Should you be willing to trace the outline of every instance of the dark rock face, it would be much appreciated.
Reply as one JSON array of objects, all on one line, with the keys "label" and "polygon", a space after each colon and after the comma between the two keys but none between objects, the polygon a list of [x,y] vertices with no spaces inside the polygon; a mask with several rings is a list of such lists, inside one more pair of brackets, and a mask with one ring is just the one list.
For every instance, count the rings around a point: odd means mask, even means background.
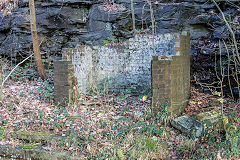
[{"label": "dark rock face", "polygon": [[[112,41],[115,42],[133,37],[131,33],[132,27],[130,0],[119,0],[114,3],[109,3],[105,0],[51,0],[47,1],[39,0],[36,3],[36,10],[38,31],[41,43],[41,50],[44,52],[52,52],[49,54],[60,54],[62,48],[69,47],[74,47],[83,44],[100,44],[104,40]],[[13,11],[13,15],[5,16],[0,18],[0,31],[1,37],[0,46],[1,54],[4,55],[9,56],[9,54],[17,56],[19,52],[28,54],[31,49],[30,28],[30,21],[28,5],[28,0],[19,1],[19,8]],[[153,5],[157,28],[158,33],[175,32],[180,31],[192,24],[205,23],[209,20],[206,17],[198,18],[198,16],[204,8],[213,8],[212,5],[205,5],[201,8],[196,8],[193,3],[189,2],[173,3],[169,3],[166,1],[162,1],[163,3],[158,2]],[[134,0],[134,8],[136,20],[136,28],[141,29],[151,28],[151,19],[149,10],[149,6],[144,0]],[[219,32],[214,32],[212,36],[220,37]],[[21,43],[23,45],[12,45]]]},{"label": "dark rock face", "polygon": [[[131,5],[129,0],[117,0],[113,1],[107,0],[36,0],[36,6],[37,24],[41,46],[41,51],[50,55],[61,55],[62,48],[73,47],[83,44],[101,44],[105,40],[112,42],[117,42],[128,39],[133,36],[132,31]],[[218,50],[215,44],[221,39],[228,39],[230,34],[221,18],[221,15],[214,5],[204,0],[160,0],[154,2],[152,6],[154,10],[154,15],[156,23],[156,29],[158,33],[179,32],[183,30],[187,30],[191,32],[192,58],[192,75],[198,72],[204,72],[208,73],[208,71],[214,69],[214,62],[207,56]],[[29,10],[28,5],[28,0],[20,0],[18,7],[20,8],[14,10],[12,14],[4,17],[0,13],[0,54],[6,56],[13,56],[26,55],[32,51]],[[138,31],[145,32],[150,31],[152,27],[149,6],[144,0],[134,0],[134,9],[136,21],[136,27]],[[220,6],[225,14],[227,19],[231,19],[234,27],[237,39],[239,36],[240,11],[232,5],[221,1]],[[206,65],[202,66],[201,60],[205,60]]]},{"label": "dark rock face", "polygon": [[[10,18],[6,17],[7,18],[0,18],[0,32],[4,32],[10,30],[11,26],[10,25]],[[1,17],[2,17],[1,13],[0,16]]]}]

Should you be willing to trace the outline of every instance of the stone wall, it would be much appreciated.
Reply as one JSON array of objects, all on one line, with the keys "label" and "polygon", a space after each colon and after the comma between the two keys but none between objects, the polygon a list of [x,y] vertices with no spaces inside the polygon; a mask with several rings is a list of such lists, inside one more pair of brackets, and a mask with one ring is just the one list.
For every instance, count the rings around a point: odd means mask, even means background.
[{"label": "stone wall", "polygon": [[[63,54],[63,60],[67,60],[73,65],[74,71],[74,75],[77,79],[78,83],[78,89],[80,93],[86,93],[91,89],[95,89],[100,87],[103,87],[99,89],[111,91],[119,92],[124,90],[132,85],[136,85],[139,86],[143,85],[147,88],[151,88],[151,62],[152,58],[155,54],[153,48],[152,39],[152,35],[143,35],[139,34],[134,38],[130,38],[129,40],[122,43],[106,44],[102,46],[81,46],[77,48],[73,49],[64,49]],[[160,34],[155,37],[155,45],[156,55],[172,56],[176,53],[174,50],[175,38],[174,34]]]},{"label": "stone wall", "polygon": [[120,44],[107,44],[103,46],[82,46],[72,49],[68,48],[63,50],[63,61],[55,61],[55,100],[61,102],[61,99],[66,99],[73,100],[75,91],[77,85],[78,93],[87,94],[90,89],[95,89],[104,82],[104,91],[111,91],[118,92],[127,88],[133,85],[139,85],[143,83],[149,88],[152,88],[152,108],[154,113],[159,113],[163,104],[167,103],[168,111],[172,115],[179,115],[183,110],[187,104],[189,96],[190,82],[190,36],[187,32],[183,32],[180,34],[176,34],[178,33],[157,35],[155,38],[156,54],[154,54],[151,35],[138,35],[130,40]]},{"label": "stone wall", "polygon": [[175,44],[175,51],[180,53],[178,54],[167,58],[162,56],[154,56],[152,63],[152,108],[154,113],[160,113],[163,108],[167,105],[167,111],[172,115],[179,115],[183,111],[186,106],[188,102],[189,97],[190,81],[190,36],[185,31],[180,35],[176,35]]}]

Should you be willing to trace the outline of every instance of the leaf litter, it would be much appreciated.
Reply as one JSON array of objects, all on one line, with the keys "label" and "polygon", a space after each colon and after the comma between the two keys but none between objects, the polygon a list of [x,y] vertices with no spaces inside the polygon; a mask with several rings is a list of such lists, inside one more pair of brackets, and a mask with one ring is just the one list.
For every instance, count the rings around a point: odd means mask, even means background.
[{"label": "leaf litter", "polygon": [[[53,101],[43,102],[39,96],[40,93],[38,91],[42,84],[40,81],[31,81],[27,80],[20,82],[16,82],[12,81],[3,88],[4,101],[0,105],[0,125],[4,133],[0,132],[0,145],[12,145],[14,146],[26,143],[20,139],[7,136],[19,131],[30,132],[34,131],[39,132],[46,132],[63,137],[72,137],[73,141],[67,142],[63,144],[58,143],[57,145],[51,144],[41,144],[44,149],[49,150],[63,150],[68,151],[76,155],[83,154],[91,158],[96,157],[102,148],[107,148],[122,144],[123,137],[131,137],[128,131],[136,132],[141,131],[150,126],[151,122],[145,118],[150,108],[151,98],[143,102],[140,98],[129,94],[113,95],[85,95],[79,97],[79,102],[71,106],[58,106],[54,105]],[[218,100],[219,97],[212,95],[201,93],[196,89],[191,87],[191,97],[188,105],[185,109],[185,114],[192,115],[202,112],[219,108],[221,104]],[[164,126],[158,122],[154,128],[164,128],[167,130],[160,134],[155,134],[152,139],[161,141],[161,143],[166,144],[169,151],[168,156],[173,159],[180,156],[176,149],[188,140],[187,138],[178,134],[175,130],[168,126]],[[240,106],[230,99],[225,99],[224,103],[224,112],[229,113]],[[196,151],[184,152],[186,156]],[[201,144],[197,139],[193,141],[198,145]],[[236,122],[239,128],[240,122]],[[142,125],[132,125],[138,123]],[[130,142],[125,146],[130,146]],[[128,126],[133,126],[132,128]]]},{"label": "leaf litter", "polygon": [[[108,95],[107,99],[101,96],[81,96],[78,101],[91,102],[90,105],[78,104],[77,103],[72,106],[58,106],[54,105],[53,101],[47,102],[43,102],[39,97],[38,89],[42,86],[40,81],[30,81],[26,80],[23,82],[15,82],[13,81],[9,84],[4,86],[3,92],[4,100],[0,107],[0,126],[4,129],[5,135],[12,132],[23,131],[28,132],[32,131],[41,132],[49,132],[52,134],[62,136],[67,136],[72,135],[80,137],[91,143],[91,141],[101,143],[99,144],[109,146],[113,145],[109,141],[110,135],[115,134],[119,134],[117,130],[121,128],[120,125],[125,126],[134,120],[141,118],[145,112],[149,109],[150,104],[150,100],[143,102],[137,97],[129,95],[120,96],[116,95]],[[25,142],[5,136],[1,140],[1,144],[19,145]],[[54,149],[73,150],[73,146],[65,146]],[[113,121],[118,121],[119,124],[114,124]],[[44,146],[45,148],[49,148],[49,146]]]}]

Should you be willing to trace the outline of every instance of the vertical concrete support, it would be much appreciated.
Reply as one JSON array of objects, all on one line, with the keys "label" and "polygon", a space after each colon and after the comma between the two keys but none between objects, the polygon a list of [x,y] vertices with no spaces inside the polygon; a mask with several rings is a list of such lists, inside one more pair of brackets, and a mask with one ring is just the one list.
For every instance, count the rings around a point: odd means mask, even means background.
[{"label": "vertical concrete support", "polygon": [[54,92],[55,98],[54,96],[55,102],[55,103],[61,105],[65,105],[73,103],[74,101],[77,97],[76,88],[75,89],[76,83],[76,77],[75,79],[73,75],[74,71],[72,63],[71,65],[68,61],[60,60],[62,61],[54,61]]},{"label": "vertical concrete support", "polygon": [[65,105],[69,103],[69,93],[68,76],[68,62],[66,61],[54,61],[54,95],[55,95],[54,99],[56,104]]},{"label": "vertical concrete support", "polygon": [[153,57],[152,64],[152,109],[155,115],[161,112],[162,107],[161,106],[165,103],[167,103],[168,113],[173,116],[181,114],[187,104],[189,96],[190,82],[190,34],[184,31],[181,35],[175,34],[175,56],[170,57],[167,59],[163,59],[162,56],[157,56]]},{"label": "vertical concrete support", "polygon": [[165,105],[167,103],[168,106],[171,105],[170,97],[171,95],[170,85],[171,85],[170,73],[171,61],[169,60],[162,60],[158,57],[160,56],[154,56],[152,62],[152,108],[153,112],[156,116],[160,111],[161,113],[162,105]]}]

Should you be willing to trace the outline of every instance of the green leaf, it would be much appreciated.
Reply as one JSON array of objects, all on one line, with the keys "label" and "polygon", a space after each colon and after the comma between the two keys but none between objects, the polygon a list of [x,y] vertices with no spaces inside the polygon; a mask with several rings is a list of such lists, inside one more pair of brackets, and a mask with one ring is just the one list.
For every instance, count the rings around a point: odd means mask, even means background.
[{"label": "green leaf", "polygon": [[118,149],[117,151],[117,155],[120,160],[124,160],[124,156],[125,157],[121,149]]}]

